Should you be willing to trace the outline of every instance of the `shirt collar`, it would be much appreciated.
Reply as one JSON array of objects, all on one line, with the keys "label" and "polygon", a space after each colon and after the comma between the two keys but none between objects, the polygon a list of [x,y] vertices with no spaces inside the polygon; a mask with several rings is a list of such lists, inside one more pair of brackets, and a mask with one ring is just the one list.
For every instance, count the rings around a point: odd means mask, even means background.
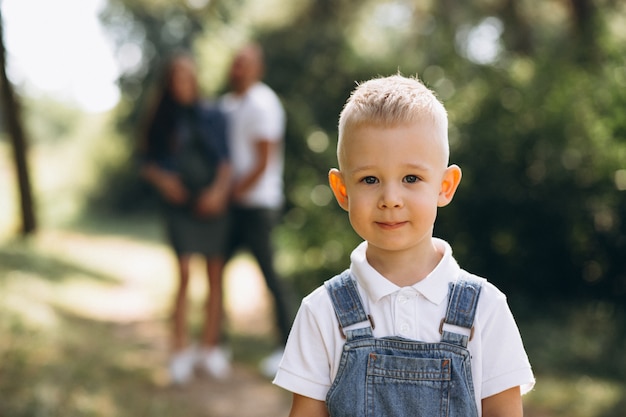
[{"label": "shirt collar", "polygon": [[[411,287],[416,290],[432,303],[438,305],[445,300],[448,292],[448,283],[456,280],[460,272],[460,268],[456,261],[452,255],[452,250],[449,244],[443,240],[437,238],[433,238],[433,242],[436,247],[443,251],[443,257],[437,266],[422,280]],[[387,279],[372,267],[368,262],[366,256],[367,242],[363,242],[351,253],[351,272],[371,300],[377,302],[384,297],[399,291],[401,287],[397,286]]]}]

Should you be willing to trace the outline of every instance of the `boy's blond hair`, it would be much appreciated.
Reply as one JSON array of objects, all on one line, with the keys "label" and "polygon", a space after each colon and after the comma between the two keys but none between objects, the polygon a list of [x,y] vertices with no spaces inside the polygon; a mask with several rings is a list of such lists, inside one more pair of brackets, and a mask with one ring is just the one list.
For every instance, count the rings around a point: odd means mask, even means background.
[{"label": "boy's blond hair", "polygon": [[449,152],[447,131],[448,127],[447,113],[444,106],[436,97],[434,93],[415,77],[406,77],[399,74],[381,78],[375,78],[358,85],[352,93],[342,111],[339,117],[337,155],[340,165],[342,160],[342,142],[347,131],[354,127],[369,124],[381,127],[391,127],[419,121],[431,122],[444,146],[445,157],[447,161]]}]

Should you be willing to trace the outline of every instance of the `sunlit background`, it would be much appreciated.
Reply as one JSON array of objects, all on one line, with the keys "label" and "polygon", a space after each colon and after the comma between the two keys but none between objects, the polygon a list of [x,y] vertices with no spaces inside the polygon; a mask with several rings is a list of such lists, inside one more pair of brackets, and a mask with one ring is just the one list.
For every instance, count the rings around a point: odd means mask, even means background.
[{"label": "sunlit background", "polygon": [[[228,333],[239,367],[231,386],[202,381],[184,393],[167,390],[164,368],[169,301],[174,287],[174,260],[162,236],[153,193],[138,179],[135,155],[139,122],[158,65],[168,52],[183,46],[193,51],[198,61],[202,91],[209,98],[223,93],[231,55],[243,42],[256,38],[265,48],[268,70],[265,80],[279,93],[288,112],[285,215],[277,236],[279,270],[302,296],[348,264],[348,255],[358,240],[326,184],[327,169],[335,165],[336,117],[355,82],[386,73],[418,74],[446,105],[450,118],[451,157],[464,171],[463,181],[452,205],[440,211],[435,233],[450,241],[462,266],[487,277],[506,292],[538,379],[536,390],[524,398],[527,417],[622,417],[626,401],[626,259],[626,2],[606,0],[481,0],[470,2],[395,0],[0,0],[9,78],[16,92],[28,148],[27,158],[37,223],[35,232],[23,237],[13,146],[6,131],[0,137],[0,416],[22,417],[38,415],[61,416],[273,416],[286,414],[290,398],[257,374],[253,364],[271,349],[270,305],[256,267],[244,253],[227,270]],[[206,283],[194,274],[191,321],[197,332]],[[203,267],[196,261],[195,274]]]},{"label": "sunlit background", "polygon": [[53,1],[39,0],[3,0],[1,4],[4,19],[6,46],[8,53],[8,71],[11,81],[22,88],[27,94],[35,96],[45,94],[76,105],[89,112],[100,112],[110,110],[117,104],[120,95],[116,82],[119,72],[112,43],[106,36],[98,18],[98,13],[104,4],[104,0],[58,0]]}]

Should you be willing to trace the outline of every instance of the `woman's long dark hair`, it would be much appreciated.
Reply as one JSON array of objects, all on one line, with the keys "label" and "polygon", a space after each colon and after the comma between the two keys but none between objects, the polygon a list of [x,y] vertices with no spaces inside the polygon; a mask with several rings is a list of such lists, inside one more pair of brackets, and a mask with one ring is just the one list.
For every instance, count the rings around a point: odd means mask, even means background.
[{"label": "woman's long dark hair", "polygon": [[162,66],[155,85],[155,95],[152,102],[148,107],[139,143],[139,154],[148,159],[162,157],[172,152],[173,142],[173,132],[176,126],[177,119],[183,106],[180,105],[174,98],[171,90],[174,67],[175,62],[181,58],[188,59],[193,61],[192,55],[187,51],[179,50],[169,55]]}]

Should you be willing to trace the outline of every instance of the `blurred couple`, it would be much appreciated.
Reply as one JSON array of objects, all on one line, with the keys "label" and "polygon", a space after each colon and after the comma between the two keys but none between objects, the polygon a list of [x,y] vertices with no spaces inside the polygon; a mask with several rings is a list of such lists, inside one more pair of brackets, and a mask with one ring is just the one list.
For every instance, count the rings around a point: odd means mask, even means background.
[{"label": "blurred couple", "polygon": [[[263,50],[256,44],[247,44],[233,58],[229,73],[229,91],[217,100],[210,102],[202,99],[198,82],[198,69],[192,55],[187,52],[178,52],[169,57],[162,69],[153,106],[149,108],[140,144],[141,176],[159,193],[168,241],[176,255],[178,271],[178,284],[173,303],[169,372],[172,383],[179,385],[190,381],[198,367],[214,378],[221,379],[229,375],[231,368],[231,351],[222,341],[224,317],[223,294],[223,273],[226,262],[240,249],[247,249],[253,254],[260,267],[273,298],[278,340],[276,350],[261,362],[260,369],[267,377],[274,377],[291,324],[289,301],[275,270],[271,233],[279,219],[283,204],[283,139],[286,121],[284,109],[274,91],[261,81],[264,74]],[[187,318],[187,297],[190,275],[190,261],[193,254],[205,258],[208,286],[201,337],[197,344],[190,341]]]}]

